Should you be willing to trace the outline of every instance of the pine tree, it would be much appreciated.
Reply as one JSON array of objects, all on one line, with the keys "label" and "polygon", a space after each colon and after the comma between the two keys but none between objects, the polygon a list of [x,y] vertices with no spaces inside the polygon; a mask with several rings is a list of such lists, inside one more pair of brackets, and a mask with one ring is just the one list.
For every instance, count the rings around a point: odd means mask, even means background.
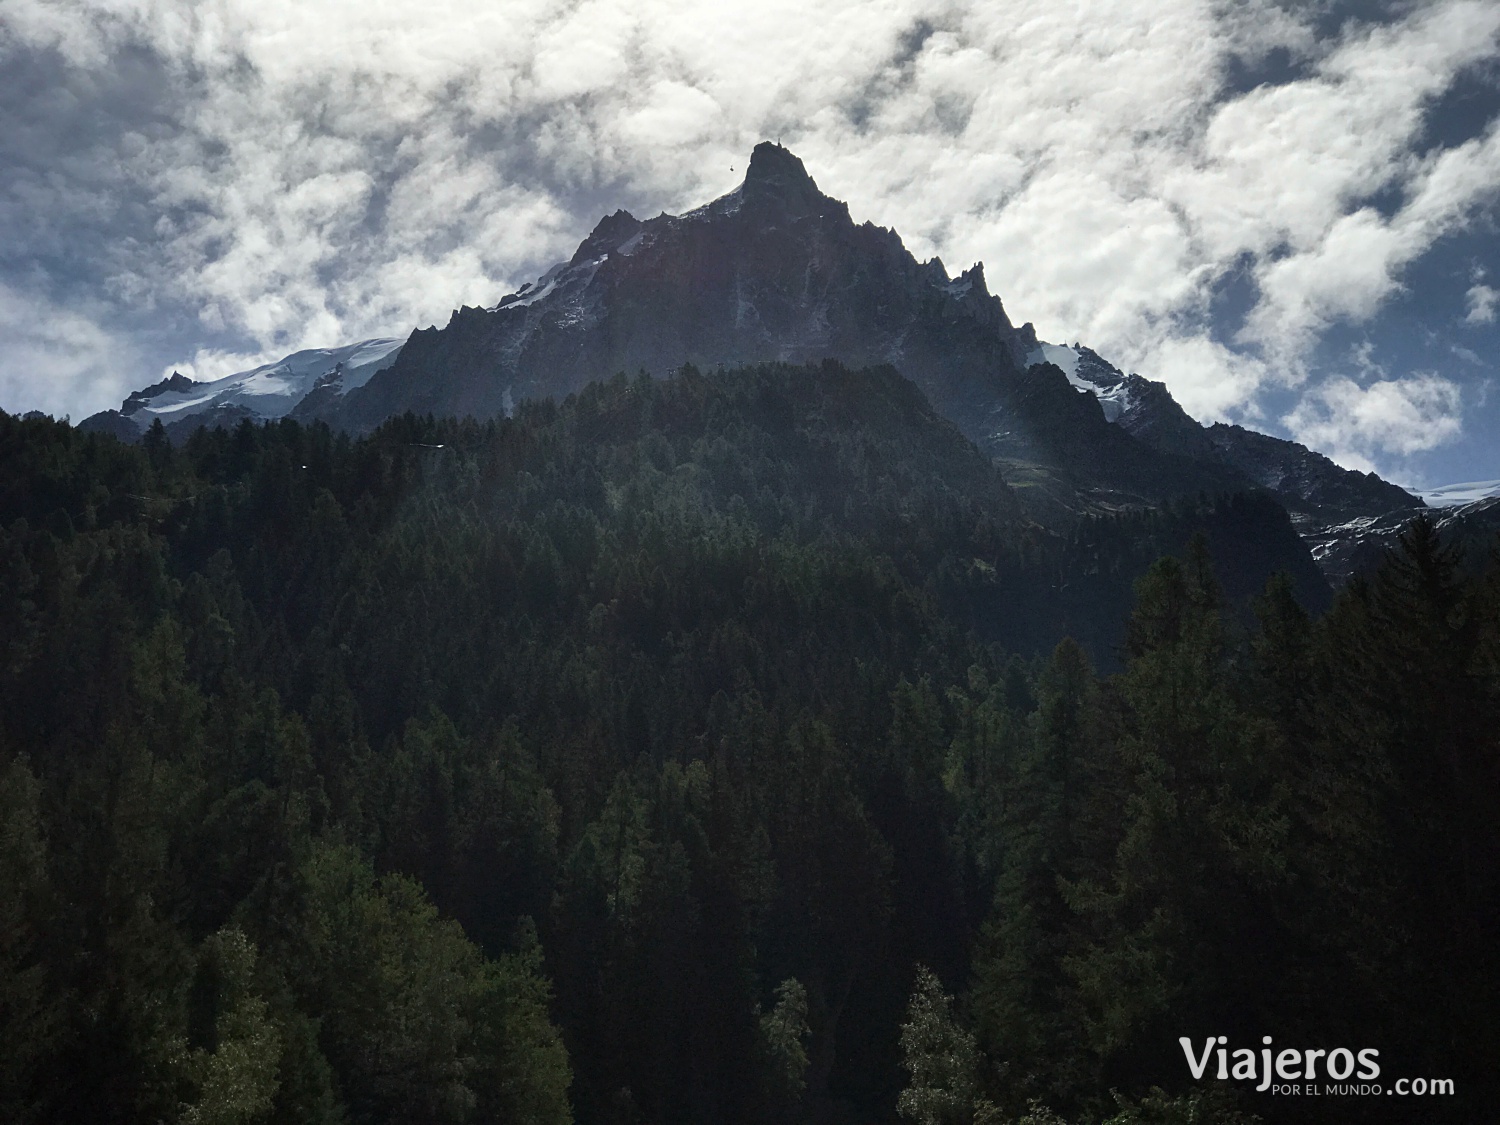
[{"label": "pine tree", "polygon": [[1005,1063],[1011,1102],[1044,1090],[1056,1100],[1067,1100],[1089,1082],[1089,1067],[1080,1053],[1079,1011],[1064,963],[1078,942],[1079,925],[1065,895],[1068,884],[1095,872],[1104,860],[1109,841],[1094,838],[1106,827],[1100,824],[1100,796],[1108,791],[1107,753],[1099,689],[1086,656],[1074,642],[1064,641],[1056,648],[1036,687],[1037,705],[1029,720],[998,828],[997,850],[1002,858],[991,911],[974,956],[974,982],[971,1003],[986,1052]]},{"label": "pine tree", "polygon": [[898,1100],[898,1113],[920,1125],[965,1125],[976,1120],[976,1110],[988,1110],[978,1097],[980,1058],[973,1035],[958,1025],[952,1013],[952,998],[944,992],[940,981],[928,968],[919,964],[900,1038],[904,1066],[911,1078]]},{"label": "pine tree", "polygon": [[791,1119],[806,1087],[806,1073],[809,1061],[806,1046],[809,1036],[807,996],[805,987],[796,978],[789,978],[777,986],[775,1007],[760,1017],[759,1026],[760,1036],[770,1078],[769,1100],[783,1118]]},{"label": "pine tree", "polygon": [[268,1014],[268,1004],[254,992],[255,947],[237,928],[226,928],[205,941],[199,960],[195,990],[201,1025],[196,1032],[202,1043],[186,1050],[177,1062],[189,1084],[196,1088],[193,1097],[182,1106],[182,1125],[239,1125],[261,1119],[271,1109],[278,1086],[277,1067],[281,1052],[280,1034]]},{"label": "pine tree", "polygon": [[40,1120],[45,1097],[38,1068],[56,1042],[62,1020],[61,999],[49,978],[48,960],[43,945],[45,930],[39,924],[48,912],[49,883],[47,844],[39,804],[42,787],[24,759],[15,757],[0,770],[0,1041],[6,1045],[0,1056],[0,1118],[20,1124]]},{"label": "pine tree", "polygon": [[1285,882],[1288,824],[1286,787],[1267,751],[1272,732],[1237,707],[1229,678],[1217,587],[1201,540],[1193,545],[1185,562],[1164,558],[1138,583],[1138,604],[1126,635],[1131,661],[1116,682],[1121,710],[1117,737],[1123,776],[1118,835],[1106,872],[1066,881],[1065,898],[1084,924],[1087,939],[1064,962],[1076,987],[1090,1049],[1107,1065],[1103,1075],[1150,1077],[1163,1062],[1145,1044],[1168,1029],[1253,1029],[1261,1024],[1284,938],[1266,904]]}]

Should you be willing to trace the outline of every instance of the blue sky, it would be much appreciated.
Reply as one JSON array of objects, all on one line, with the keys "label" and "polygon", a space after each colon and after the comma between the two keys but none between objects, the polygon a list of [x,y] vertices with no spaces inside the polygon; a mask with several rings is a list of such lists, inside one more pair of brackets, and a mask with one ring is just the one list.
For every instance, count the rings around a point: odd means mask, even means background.
[{"label": "blue sky", "polygon": [[1399,3],[892,0],[732,7],[650,0],[499,4],[265,0],[9,0],[0,13],[0,407],[86,416],[174,368],[207,379],[289,353],[444,321],[457,304],[489,304],[567,255],[603,213],[622,206],[642,215],[687,209],[733,187],[756,140],[780,137],[857,217],[898,229],[917,255],[939,254],[953,271],[980,260],[1015,321],[1032,320],[1045,340],[1087,343],[1124,368],[1161,379],[1198,418],[1235,420],[1313,445],[1344,463],[1417,486],[1500,475],[1500,5],[1488,0]]}]

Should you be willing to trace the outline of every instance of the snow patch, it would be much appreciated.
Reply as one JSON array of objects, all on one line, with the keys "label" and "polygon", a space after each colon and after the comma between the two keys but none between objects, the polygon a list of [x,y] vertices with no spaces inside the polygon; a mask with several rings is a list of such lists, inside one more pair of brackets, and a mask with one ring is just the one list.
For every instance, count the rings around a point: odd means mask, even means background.
[{"label": "snow patch", "polygon": [[676,217],[678,221],[696,221],[704,219],[733,215],[739,211],[743,203],[743,184],[728,193],[710,202]]},{"label": "snow patch", "polygon": [[1114,422],[1134,407],[1134,400],[1126,383],[1123,381],[1112,387],[1102,388],[1096,386],[1092,388],[1100,402],[1106,421]]},{"label": "snow patch", "polygon": [[1098,400],[1107,421],[1115,422],[1135,405],[1125,376],[1101,361],[1091,353],[1089,363],[1080,367],[1083,353],[1079,348],[1040,342],[1038,346],[1027,355],[1026,364],[1052,363],[1061,369],[1071,385],[1080,392],[1092,393]]},{"label": "snow patch", "polygon": [[494,312],[504,308],[513,308],[528,307],[549,295],[557,286],[560,276],[567,268],[568,262],[559,262],[550,268],[533,284],[524,285],[517,293],[502,297],[499,303],[488,311]]},{"label": "snow patch", "polygon": [[154,416],[182,413],[192,413],[194,407],[199,407],[210,402],[212,395],[205,395],[176,402],[164,402],[168,395],[161,395],[151,401],[151,405],[136,412],[137,414]]},{"label": "snow patch", "polygon": [[329,349],[307,349],[253,369],[177,391],[167,390],[149,399],[131,414],[144,430],[157,418],[172,421],[225,406],[240,406],[262,420],[285,417],[317,384],[335,381],[340,395],[365,384],[375,373],[393,364],[405,342],[405,338],[377,338]]},{"label": "snow patch", "polygon": [[1077,378],[1076,375],[1080,354],[1075,348],[1041,342],[1027,357],[1028,366],[1041,363],[1051,363],[1059,367],[1072,384],[1079,389],[1092,391],[1096,389],[1094,385]]},{"label": "snow patch", "polygon": [[587,320],[584,300],[589,284],[602,264],[609,259],[606,253],[597,258],[575,265],[566,262],[555,265],[539,278],[534,287],[527,287],[502,299],[490,312],[530,307],[557,295],[558,300],[553,303],[558,310],[558,323],[564,327]]}]

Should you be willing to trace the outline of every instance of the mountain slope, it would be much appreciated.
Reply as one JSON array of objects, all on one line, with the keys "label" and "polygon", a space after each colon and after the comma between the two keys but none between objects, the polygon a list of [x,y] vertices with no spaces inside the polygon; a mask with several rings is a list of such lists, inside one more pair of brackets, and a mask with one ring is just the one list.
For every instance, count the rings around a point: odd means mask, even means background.
[{"label": "mountain slope", "polygon": [[[1163,384],[1122,372],[1087,347],[1057,345],[1038,341],[1027,357],[1033,363],[1055,363],[1076,391],[1097,401],[1106,418],[1137,440],[1161,452],[1221,464],[1274,495],[1285,508],[1325,574],[1337,582],[1345,581],[1354,571],[1373,564],[1399,528],[1425,507],[1423,499],[1370,473],[1344,469],[1325,456],[1295,442],[1224,423],[1204,427],[1184,411]],[[1483,494],[1482,486],[1455,486],[1456,496],[1471,500]]]},{"label": "mountain slope", "polygon": [[[1011,652],[1045,654],[1067,634],[1085,644],[1101,667],[1114,667],[1136,580],[1162,554],[1182,552],[1201,533],[1218,570],[1228,610],[1241,616],[1275,572],[1290,574],[1299,602],[1314,613],[1327,605],[1329,591],[1285,513],[1269,494],[1186,500],[1100,519],[1077,519],[1065,535],[1038,523],[999,467],[931,406],[916,386],[888,365],[856,370],[825,361],[806,365],[766,364],[704,373],[687,366],[665,380],[622,376],[595,382],[565,400],[523,399],[512,417],[484,424],[399,415],[358,443],[365,453],[346,461],[347,476],[328,476],[328,431],[276,425],[230,436],[223,428],[200,428],[175,457],[207,465],[239,462],[252,442],[286,443],[293,451],[284,467],[307,465],[277,486],[293,489],[328,487],[356,499],[366,491],[388,505],[382,489],[423,486],[454,512],[532,511],[538,493],[595,511],[603,521],[731,524],[788,544],[851,544],[890,557],[906,580],[931,594],[955,622]],[[135,518],[153,490],[137,483],[112,493],[104,509],[81,481],[59,483],[37,497],[0,487],[0,507],[39,524],[64,497],[72,521]],[[0,427],[0,481],[21,481],[41,470],[27,455],[32,432],[19,423]],[[172,521],[210,519],[217,508],[160,501]],[[274,567],[262,573],[269,594],[288,578]],[[1063,384],[1063,393],[1098,407]]]},{"label": "mountain slope", "polygon": [[1282,499],[1299,523],[1309,526],[1325,526],[1353,519],[1424,507],[1422,499],[1370,473],[1344,469],[1325,456],[1298,444],[1231,425],[1217,423],[1206,432],[1223,458]]}]

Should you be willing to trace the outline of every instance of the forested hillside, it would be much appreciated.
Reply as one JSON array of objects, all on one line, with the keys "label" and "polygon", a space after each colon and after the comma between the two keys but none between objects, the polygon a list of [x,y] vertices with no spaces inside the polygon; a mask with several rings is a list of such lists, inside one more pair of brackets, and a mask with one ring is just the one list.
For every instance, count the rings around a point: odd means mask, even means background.
[{"label": "forested hillside", "polygon": [[[157,427],[136,447],[43,420],[0,420],[0,1120],[22,1122],[896,1122],[1486,1121],[1500,1007],[1500,565],[1461,560],[1419,521],[1378,571],[1329,600],[1282,510],[1263,496],[1204,497],[1162,513],[1083,523],[1065,539],[1034,525],[990,463],[893,371],[824,366],[614,380],[486,424],[402,417],[359,439],[291,422],[200,432],[176,448]],[[1178,1039],[1221,1035],[1234,1045],[1378,1049],[1383,1077],[1454,1078],[1455,1098],[1274,1099],[1245,1082],[1192,1079]]]}]

